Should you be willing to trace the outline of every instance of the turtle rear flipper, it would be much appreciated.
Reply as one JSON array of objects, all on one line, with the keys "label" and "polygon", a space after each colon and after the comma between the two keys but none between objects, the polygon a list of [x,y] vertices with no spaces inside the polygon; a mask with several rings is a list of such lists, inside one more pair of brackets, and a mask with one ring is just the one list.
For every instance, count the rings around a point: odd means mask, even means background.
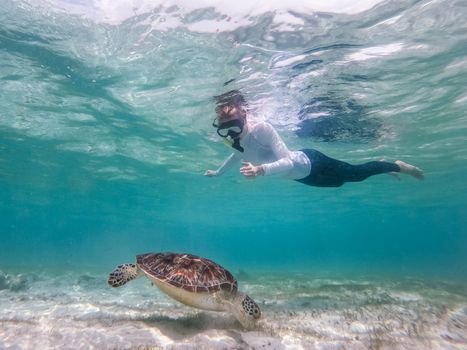
[{"label": "turtle rear flipper", "polygon": [[108,284],[113,287],[119,287],[134,279],[139,276],[137,268],[135,264],[123,264],[116,267],[109,275]]}]

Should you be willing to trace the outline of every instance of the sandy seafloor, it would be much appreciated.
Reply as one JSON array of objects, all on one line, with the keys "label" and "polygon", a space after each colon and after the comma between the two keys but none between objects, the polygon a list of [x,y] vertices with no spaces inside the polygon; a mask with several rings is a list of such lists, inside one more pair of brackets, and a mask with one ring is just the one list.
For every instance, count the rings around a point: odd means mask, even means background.
[{"label": "sandy seafloor", "polygon": [[230,314],[195,310],[173,301],[152,286],[147,279],[142,278],[117,289],[110,288],[106,283],[106,273],[46,273],[24,273],[1,271],[0,276],[0,349],[241,349],[467,349],[467,284],[424,280],[412,278],[400,279],[351,278],[304,275],[249,275],[239,279],[240,288],[256,300],[262,309],[262,320],[255,331],[245,331]]}]

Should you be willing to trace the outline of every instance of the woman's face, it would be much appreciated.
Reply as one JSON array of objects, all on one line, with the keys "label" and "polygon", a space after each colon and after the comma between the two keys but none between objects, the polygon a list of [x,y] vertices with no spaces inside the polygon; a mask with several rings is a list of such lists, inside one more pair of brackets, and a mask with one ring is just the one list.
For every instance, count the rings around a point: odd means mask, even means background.
[{"label": "woman's face", "polygon": [[233,105],[226,105],[222,106],[217,106],[216,111],[217,116],[212,125],[217,128],[218,135],[224,138],[225,142],[242,153],[244,150],[239,141],[245,134],[246,130],[246,114],[244,110],[240,108]]},{"label": "woman's face", "polygon": [[224,105],[226,106],[221,106],[217,108],[216,109],[217,119],[219,123],[220,124],[236,119],[244,118],[245,116],[243,111],[236,107],[231,105]]},{"label": "woman's face", "polygon": [[218,106],[216,109],[217,116],[212,125],[217,128],[217,134],[227,140],[233,140],[238,139],[242,137],[245,125],[245,112],[237,107],[230,105],[223,106]]}]

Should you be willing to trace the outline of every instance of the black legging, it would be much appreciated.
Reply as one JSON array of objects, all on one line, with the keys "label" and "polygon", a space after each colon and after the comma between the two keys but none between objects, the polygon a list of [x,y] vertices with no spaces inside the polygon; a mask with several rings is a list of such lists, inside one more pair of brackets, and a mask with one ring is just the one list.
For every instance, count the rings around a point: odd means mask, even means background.
[{"label": "black legging", "polygon": [[354,165],[338,160],[331,158],[316,150],[312,149],[304,149],[303,151],[311,161],[311,171],[309,175],[303,179],[295,180],[308,185],[322,187],[337,187],[341,186],[346,182],[360,182],[371,176],[384,173],[395,172],[400,172],[398,164],[381,161],[373,161],[358,165]]}]

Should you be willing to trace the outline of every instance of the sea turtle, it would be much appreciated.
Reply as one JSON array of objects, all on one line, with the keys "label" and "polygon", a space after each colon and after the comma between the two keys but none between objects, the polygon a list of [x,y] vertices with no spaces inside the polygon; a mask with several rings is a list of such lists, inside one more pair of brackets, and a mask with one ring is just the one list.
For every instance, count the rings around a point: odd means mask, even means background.
[{"label": "sea turtle", "polygon": [[149,253],[136,256],[136,264],[123,264],[116,267],[109,275],[108,282],[112,287],[119,287],[140,276],[146,276],[161,290],[177,301],[192,307],[212,311],[222,311],[231,312],[245,328],[253,328],[256,322],[261,316],[260,308],[249,296],[237,290],[237,281],[228,270],[208,259],[189,254],[182,254],[167,252],[161,253]]}]

